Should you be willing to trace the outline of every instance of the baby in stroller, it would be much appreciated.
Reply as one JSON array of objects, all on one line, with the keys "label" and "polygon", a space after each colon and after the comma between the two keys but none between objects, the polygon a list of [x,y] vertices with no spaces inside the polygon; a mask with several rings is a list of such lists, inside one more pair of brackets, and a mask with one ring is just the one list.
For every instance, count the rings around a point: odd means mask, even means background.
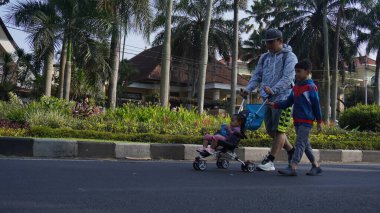
[{"label": "baby in stroller", "polygon": [[[207,165],[204,159],[205,158],[211,155],[216,156],[217,160],[216,164],[218,168],[226,169],[229,167],[229,163],[228,158],[238,161],[242,163],[241,168],[243,171],[252,172],[254,169],[254,164],[250,162],[244,162],[238,158],[237,154],[234,151],[237,147],[241,139],[246,138],[244,133],[245,129],[245,122],[249,114],[249,110],[244,110],[239,113],[232,116],[230,125],[222,125],[220,130],[217,131],[214,135],[206,134],[204,137],[203,147],[196,151],[199,152],[199,156],[194,159],[196,160],[192,163],[195,170],[200,170],[202,171],[206,169]],[[210,147],[206,147],[210,144]]]},{"label": "baby in stroller", "polygon": [[[242,134],[241,131],[242,131],[244,126],[242,126],[244,123],[245,119],[241,116],[239,118],[239,114],[235,114],[231,116],[231,120],[230,125],[222,124],[220,129],[213,135],[207,133],[204,137],[203,147],[197,150],[200,152],[204,152],[205,151],[210,154],[214,154],[215,150],[215,149],[218,145],[219,142],[219,144],[223,144],[234,135],[238,135]],[[210,143],[210,147],[206,147],[209,145]]]}]

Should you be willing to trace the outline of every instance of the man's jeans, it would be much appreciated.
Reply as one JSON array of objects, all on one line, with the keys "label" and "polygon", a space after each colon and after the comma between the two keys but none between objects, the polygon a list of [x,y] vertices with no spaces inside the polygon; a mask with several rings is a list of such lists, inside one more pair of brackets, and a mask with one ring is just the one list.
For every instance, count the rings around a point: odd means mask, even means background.
[{"label": "man's jeans", "polygon": [[295,126],[296,130],[296,145],[294,153],[292,158],[291,163],[298,164],[301,160],[302,156],[304,152],[311,163],[315,163],[315,158],[312,151],[312,148],[309,141],[309,137],[311,129],[311,127],[304,126],[302,125],[298,125],[300,126]]}]

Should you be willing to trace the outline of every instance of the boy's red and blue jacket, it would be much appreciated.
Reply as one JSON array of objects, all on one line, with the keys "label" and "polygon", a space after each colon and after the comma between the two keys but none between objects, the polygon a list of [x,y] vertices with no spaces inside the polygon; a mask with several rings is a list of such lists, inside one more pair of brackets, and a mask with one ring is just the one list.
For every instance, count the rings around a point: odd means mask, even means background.
[{"label": "boy's red and blue jacket", "polygon": [[312,127],[315,119],[318,123],[322,123],[322,116],[319,99],[317,87],[311,79],[309,79],[301,82],[296,82],[296,84],[293,88],[291,93],[286,100],[281,101],[274,103],[274,108],[281,109],[285,109],[293,105],[293,118],[295,126],[302,125]]}]

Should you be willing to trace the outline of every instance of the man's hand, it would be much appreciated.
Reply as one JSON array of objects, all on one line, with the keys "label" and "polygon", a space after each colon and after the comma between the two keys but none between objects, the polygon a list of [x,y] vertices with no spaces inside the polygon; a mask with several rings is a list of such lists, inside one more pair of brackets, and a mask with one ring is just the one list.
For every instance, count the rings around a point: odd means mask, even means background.
[{"label": "man's hand", "polygon": [[250,92],[246,89],[242,89],[241,87],[240,91],[240,95],[244,98],[247,98],[247,96],[249,93]]},{"label": "man's hand", "polygon": [[317,126],[317,131],[319,134],[322,130],[322,123],[318,123]]},{"label": "man's hand", "polygon": [[265,85],[264,90],[266,93],[267,94],[270,96],[274,94],[274,93],[270,87],[266,86]]},{"label": "man's hand", "polygon": [[267,102],[266,105],[270,108],[274,108],[275,103],[273,102]]}]

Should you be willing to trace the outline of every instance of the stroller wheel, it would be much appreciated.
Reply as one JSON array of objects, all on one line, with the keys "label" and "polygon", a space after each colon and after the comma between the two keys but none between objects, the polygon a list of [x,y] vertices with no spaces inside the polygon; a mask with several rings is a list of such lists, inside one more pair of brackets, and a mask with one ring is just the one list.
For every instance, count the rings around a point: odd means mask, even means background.
[{"label": "stroller wheel", "polygon": [[245,164],[244,168],[245,166],[245,171],[250,173],[254,171],[255,169],[255,164],[249,161],[246,161]]},{"label": "stroller wheel", "polygon": [[207,164],[205,160],[200,160],[197,162],[198,166],[198,167],[200,171],[204,171],[207,167]]},{"label": "stroller wheel", "polygon": [[241,169],[244,173],[245,172],[247,171],[247,166],[245,164],[241,164]]},{"label": "stroller wheel", "polygon": [[229,161],[225,159],[222,159],[220,162],[222,170],[223,169],[227,169],[229,166]]},{"label": "stroller wheel", "polygon": [[199,167],[199,161],[194,161],[193,164],[193,168],[196,170],[200,170]]},{"label": "stroller wheel", "polygon": [[217,168],[222,169],[223,168],[221,162],[221,160],[217,160],[216,162]]}]

